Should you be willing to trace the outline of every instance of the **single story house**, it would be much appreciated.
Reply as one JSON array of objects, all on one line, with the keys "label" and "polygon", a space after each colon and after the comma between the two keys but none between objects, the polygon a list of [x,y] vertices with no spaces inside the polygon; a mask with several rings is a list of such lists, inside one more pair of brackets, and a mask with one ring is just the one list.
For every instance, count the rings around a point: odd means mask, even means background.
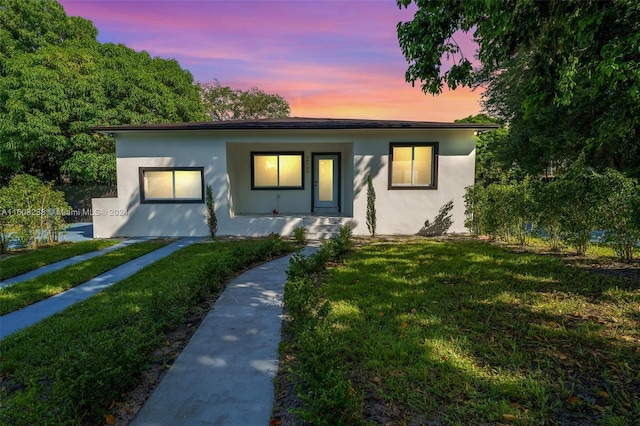
[{"label": "single story house", "polygon": [[98,238],[137,236],[205,236],[209,234],[205,219],[205,193],[207,185],[211,185],[218,222],[218,235],[263,236],[272,233],[291,235],[296,227],[305,226],[311,236],[322,237],[335,232],[337,226],[351,224],[355,235],[366,235],[367,179],[371,175],[376,197],[377,234],[416,234],[427,220],[433,221],[442,207],[452,201],[450,232],[465,232],[463,198],[466,187],[474,183],[475,151],[475,133],[495,129],[496,125],[383,120],[297,118],[109,126],[94,128],[97,132],[110,134],[116,137],[117,197],[93,199],[94,236]]}]

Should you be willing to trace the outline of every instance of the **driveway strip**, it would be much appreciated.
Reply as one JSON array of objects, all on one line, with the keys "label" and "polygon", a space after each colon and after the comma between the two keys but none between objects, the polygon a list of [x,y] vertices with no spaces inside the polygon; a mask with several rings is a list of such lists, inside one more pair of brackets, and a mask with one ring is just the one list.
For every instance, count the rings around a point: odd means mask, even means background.
[{"label": "driveway strip", "polygon": [[0,339],[34,324],[56,313],[61,311],[75,303],[86,299],[98,293],[108,287],[134,274],[143,268],[196,241],[201,238],[183,238],[177,241],[152,252],[132,260],[100,275],[85,283],[52,297],[31,305],[27,307],[0,317]]},{"label": "driveway strip", "polygon": [[11,278],[4,281],[0,282],[0,289],[16,283],[26,281],[40,276],[41,275],[59,270],[65,267],[96,257],[135,243],[148,240],[149,239],[133,239],[125,240],[112,246],[99,250],[79,255],[43,266],[39,268]]}]

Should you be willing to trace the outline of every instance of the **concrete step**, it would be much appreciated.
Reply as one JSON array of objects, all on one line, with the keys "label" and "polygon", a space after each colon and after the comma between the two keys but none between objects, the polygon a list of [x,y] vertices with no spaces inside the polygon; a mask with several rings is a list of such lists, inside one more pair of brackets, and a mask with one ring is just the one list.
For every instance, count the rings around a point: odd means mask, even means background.
[{"label": "concrete step", "polygon": [[309,225],[305,226],[306,231],[306,238],[311,239],[328,239],[339,234],[340,224],[321,224],[319,225]]}]

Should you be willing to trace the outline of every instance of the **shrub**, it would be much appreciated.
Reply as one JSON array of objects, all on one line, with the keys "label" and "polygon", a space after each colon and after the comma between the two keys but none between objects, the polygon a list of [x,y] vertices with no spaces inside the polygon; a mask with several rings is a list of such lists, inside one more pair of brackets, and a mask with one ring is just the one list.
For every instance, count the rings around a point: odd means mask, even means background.
[{"label": "shrub", "polygon": [[561,229],[560,208],[562,204],[562,200],[558,182],[554,180],[546,183],[542,182],[534,188],[536,203],[536,224],[537,222],[536,232],[540,235],[545,237],[551,250],[559,250],[561,241]]},{"label": "shrub", "polygon": [[376,206],[375,208],[376,195],[371,176],[372,175],[368,174],[367,183],[367,198],[366,221],[367,227],[370,233],[371,237],[375,237],[377,220],[376,217]]},{"label": "shrub", "polygon": [[15,176],[6,187],[0,188],[0,212],[2,216],[0,220],[0,231],[2,235],[0,239],[0,249],[6,250],[9,238],[9,232],[12,232],[22,246],[29,246],[34,248],[44,242],[57,242],[61,233],[66,229],[63,214],[71,209],[65,200],[62,192],[53,190],[50,183],[44,184],[36,178],[26,174]]},{"label": "shrub", "polygon": [[299,226],[294,229],[294,237],[296,241],[296,243],[301,245],[305,244],[306,240],[305,236],[306,232],[306,230],[303,226]]},{"label": "shrub", "polygon": [[584,255],[589,247],[592,232],[597,228],[602,199],[597,192],[595,182],[598,176],[585,165],[584,157],[580,157],[570,168],[565,176],[558,180],[557,184],[559,201],[561,201],[559,208],[560,215],[559,220],[562,238],[575,249],[579,255]]},{"label": "shrub", "polygon": [[464,224],[472,235],[481,235],[484,231],[484,223],[486,211],[487,196],[485,186],[480,183],[476,183],[475,185],[466,187],[465,190],[464,200],[465,208],[465,220]]},{"label": "shrub", "polygon": [[215,212],[215,208],[211,185],[206,185],[205,199],[206,207],[206,220],[210,235],[212,239],[214,239],[217,231],[217,217]]},{"label": "shrub", "polygon": [[594,189],[601,195],[602,199],[598,215],[600,228],[605,231],[604,241],[613,247],[618,257],[624,260],[632,260],[634,245],[640,240],[640,225],[637,220],[640,210],[640,188],[636,180],[623,176],[620,172],[609,169],[597,178]]},{"label": "shrub", "polygon": [[323,242],[321,247],[313,254],[307,257],[298,252],[291,257],[287,273],[288,279],[285,288],[285,307],[293,320],[290,326],[296,335],[295,371],[298,377],[296,388],[298,395],[303,402],[303,407],[295,412],[304,419],[317,425],[342,424],[352,424],[359,416],[358,409],[362,406],[360,396],[352,391],[352,386],[345,369],[345,363],[331,337],[331,322],[327,320],[331,312],[331,307],[328,301],[323,301],[321,290],[313,276],[321,272],[328,261],[335,261],[352,248],[352,230],[350,226],[342,226],[337,236]]}]

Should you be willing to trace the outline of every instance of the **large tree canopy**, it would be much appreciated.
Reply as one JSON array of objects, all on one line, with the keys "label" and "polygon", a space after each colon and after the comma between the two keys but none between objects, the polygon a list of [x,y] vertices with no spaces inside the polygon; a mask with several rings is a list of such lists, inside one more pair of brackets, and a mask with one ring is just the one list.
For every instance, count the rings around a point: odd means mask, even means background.
[{"label": "large tree canopy", "polygon": [[290,107],[287,101],[279,95],[275,94],[269,94],[255,87],[245,91],[238,89],[233,89],[228,86],[223,86],[216,80],[212,83],[198,83],[198,85],[205,109],[211,120],[217,121],[226,120],[239,120],[273,118],[284,118],[290,116]]},{"label": "large tree canopy", "polygon": [[17,173],[30,173],[46,180],[62,181],[65,177],[79,184],[115,183],[114,138],[90,132],[92,126],[205,120],[206,116],[191,74],[181,68],[176,61],[150,57],[147,52],[136,52],[123,45],[103,44],[96,41],[97,31],[91,22],[77,17],[67,17],[61,5],[52,0],[25,1],[17,0],[0,0],[0,156],[1,179],[5,180]]},{"label": "large tree canopy", "polygon": [[[531,172],[539,172],[553,162],[564,163],[573,161],[582,152],[595,168],[614,167],[634,176],[640,176],[640,3],[635,0],[587,1],[579,0],[554,1],[514,0],[498,2],[464,1],[434,2],[420,0],[415,2],[418,8],[413,20],[398,24],[398,35],[401,48],[409,63],[405,78],[412,84],[420,80],[424,92],[439,94],[446,83],[448,87],[483,85],[485,89],[485,109],[493,115],[509,123],[509,141],[503,147],[514,162]],[[463,52],[453,34],[459,30],[471,32],[479,47],[477,58],[480,65],[474,68],[470,52]],[[398,0],[400,6],[407,7],[412,0]]]}]

